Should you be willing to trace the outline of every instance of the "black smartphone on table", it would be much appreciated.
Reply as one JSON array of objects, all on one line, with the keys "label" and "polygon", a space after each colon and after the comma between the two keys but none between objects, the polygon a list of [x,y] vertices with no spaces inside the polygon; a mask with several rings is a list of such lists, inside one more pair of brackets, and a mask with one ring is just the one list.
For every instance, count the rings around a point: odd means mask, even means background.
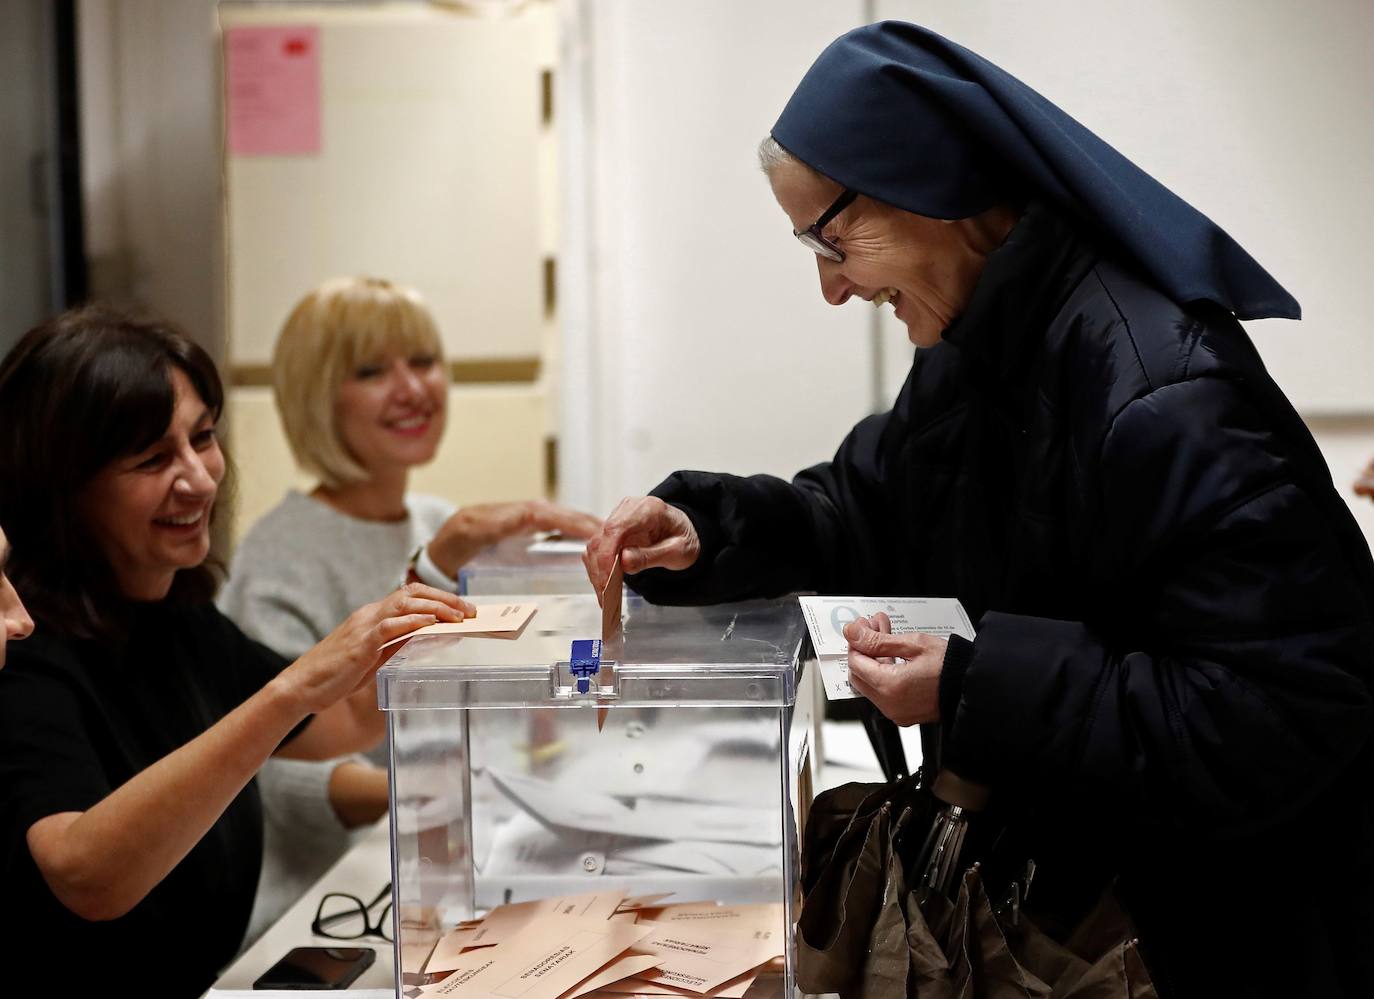
[{"label": "black smartphone on table", "polygon": [[308,946],[293,948],[253,983],[253,990],[326,990],[348,988],[375,960],[376,954],[373,948]]}]

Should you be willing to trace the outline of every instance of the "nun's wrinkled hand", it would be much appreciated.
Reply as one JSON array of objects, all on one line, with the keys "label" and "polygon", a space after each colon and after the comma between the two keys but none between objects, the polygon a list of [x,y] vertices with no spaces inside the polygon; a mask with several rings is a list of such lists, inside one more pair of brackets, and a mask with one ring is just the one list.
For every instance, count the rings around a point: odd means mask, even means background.
[{"label": "nun's wrinkled hand", "polygon": [[862,618],[845,625],[844,634],[850,646],[848,657],[849,680],[852,687],[876,706],[880,712],[898,725],[907,726],[939,720],[939,683],[947,644],[947,640],[922,633],[892,635],[889,617],[881,612],[872,618]]},{"label": "nun's wrinkled hand", "polygon": [[689,518],[680,510],[655,497],[625,498],[616,506],[599,531],[588,543],[583,559],[590,580],[598,595],[604,590],[617,554],[626,573],[637,573],[649,568],[686,569],[694,564],[700,552],[700,540]]}]

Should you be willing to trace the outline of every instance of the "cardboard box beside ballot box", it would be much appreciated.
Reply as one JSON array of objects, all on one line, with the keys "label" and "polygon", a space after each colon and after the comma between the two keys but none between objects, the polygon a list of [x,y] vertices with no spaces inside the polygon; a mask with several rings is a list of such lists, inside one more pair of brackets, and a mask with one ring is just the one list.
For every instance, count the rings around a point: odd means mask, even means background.
[{"label": "cardboard box beside ballot box", "polygon": [[[655,607],[630,594],[625,603],[622,635],[590,673],[572,646],[602,635],[602,611],[593,593],[474,597],[478,604],[535,604],[535,614],[505,637],[425,634],[401,646],[378,674],[379,700],[388,720],[392,796],[391,827],[398,995],[507,996],[523,999],[572,999],[589,996],[790,997],[795,992],[792,929],[798,901],[798,845],[813,782],[813,664],[806,627],[795,598],[698,608]],[[479,609],[478,619],[503,620],[501,608]]]}]

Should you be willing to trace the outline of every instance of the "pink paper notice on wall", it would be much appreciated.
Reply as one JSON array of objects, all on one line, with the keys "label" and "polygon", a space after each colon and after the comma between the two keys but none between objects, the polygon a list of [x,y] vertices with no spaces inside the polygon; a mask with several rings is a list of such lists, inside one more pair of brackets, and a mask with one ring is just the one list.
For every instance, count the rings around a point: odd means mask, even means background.
[{"label": "pink paper notice on wall", "polygon": [[311,25],[238,27],[225,31],[225,49],[228,147],[231,155],[248,156],[318,154],[321,140],[319,28]]}]

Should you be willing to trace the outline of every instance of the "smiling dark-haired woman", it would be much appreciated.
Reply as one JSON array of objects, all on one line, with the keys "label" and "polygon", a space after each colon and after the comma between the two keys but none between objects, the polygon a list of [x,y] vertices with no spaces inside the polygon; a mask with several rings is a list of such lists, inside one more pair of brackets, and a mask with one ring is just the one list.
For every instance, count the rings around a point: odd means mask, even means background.
[{"label": "smiling dark-haired woman", "polygon": [[10,955],[5,983],[17,991],[56,987],[83,971],[134,966],[157,976],[158,995],[199,995],[236,951],[244,933],[259,872],[263,821],[252,777],[270,755],[324,759],[375,745],[384,733],[370,683],[381,644],[421,625],[460,618],[472,608],[451,594],[414,584],[361,609],[293,663],[250,640],[214,608],[209,531],[227,462],[215,434],[224,394],[215,367],[203,350],[168,325],[90,306],[64,314],[28,333],[0,366],[0,522],[11,543],[7,569],[38,625],[35,636],[13,650],[0,678],[0,878],[5,886],[0,932]]}]

